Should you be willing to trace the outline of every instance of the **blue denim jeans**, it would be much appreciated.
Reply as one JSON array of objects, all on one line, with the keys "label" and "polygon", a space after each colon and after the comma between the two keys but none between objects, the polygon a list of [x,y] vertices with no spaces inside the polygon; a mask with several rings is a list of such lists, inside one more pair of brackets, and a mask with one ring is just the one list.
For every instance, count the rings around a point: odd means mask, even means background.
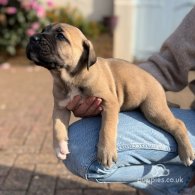
[{"label": "blue denim jeans", "polygon": [[[113,164],[111,168],[106,168],[97,162],[96,157],[98,140],[101,121],[101,117],[86,118],[78,121],[71,125],[69,129],[69,147],[70,153],[64,163],[71,172],[85,179],[97,182],[117,182],[124,183],[144,191],[148,194],[155,195],[175,195],[179,193],[188,186],[190,180],[195,172],[195,163],[189,167],[185,167],[181,162],[178,156],[177,149],[177,145],[174,139],[170,134],[148,122],[143,115],[143,114],[138,111],[134,111],[130,112],[124,112],[119,114],[119,118],[117,144],[118,158],[117,162]],[[172,111],[176,117],[182,119],[185,123],[188,129],[188,133],[194,149],[195,147],[195,110],[190,110],[172,109]]]}]

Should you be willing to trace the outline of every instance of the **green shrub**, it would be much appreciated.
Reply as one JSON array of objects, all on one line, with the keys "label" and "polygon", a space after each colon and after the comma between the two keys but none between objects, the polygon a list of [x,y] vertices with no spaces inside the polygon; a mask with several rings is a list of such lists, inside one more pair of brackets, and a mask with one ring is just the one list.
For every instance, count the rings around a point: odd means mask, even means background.
[{"label": "green shrub", "polygon": [[47,22],[44,17],[45,15],[45,10],[40,3],[36,0],[28,0],[30,1],[22,0],[24,1],[18,0],[1,0],[0,3],[0,52],[4,54],[15,55],[16,53],[17,48],[23,47],[25,46],[29,36],[33,35],[35,33],[39,30],[41,26],[46,24]]}]

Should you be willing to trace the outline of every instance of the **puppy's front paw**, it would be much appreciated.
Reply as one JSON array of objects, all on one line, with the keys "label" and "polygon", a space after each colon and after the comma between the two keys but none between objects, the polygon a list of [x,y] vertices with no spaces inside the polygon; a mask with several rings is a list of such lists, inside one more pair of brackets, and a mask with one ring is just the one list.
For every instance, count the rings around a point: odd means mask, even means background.
[{"label": "puppy's front paw", "polygon": [[193,162],[195,159],[195,155],[193,149],[191,145],[188,145],[188,148],[187,146],[183,147],[179,147],[179,156],[181,160],[185,165],[186,166],[190,166]]},{"label": "puppy's front paw", "polygon": [[65,160],[68,153],[70,153],[68,149],[68,142],[66,141],[61,141],[61,143],[60,141],[56,147],[55,145],[55,149],[56,155],[59,159],[64,160]]},{"label": "puppy's front paw", "polygon": [[98,148],[97,159],[101,164],[107,167],[111,167],[112,163],[112,162],[116,162],[117,160],[117,150],[115,146],[111,147],[105,147],[99,146]]}]

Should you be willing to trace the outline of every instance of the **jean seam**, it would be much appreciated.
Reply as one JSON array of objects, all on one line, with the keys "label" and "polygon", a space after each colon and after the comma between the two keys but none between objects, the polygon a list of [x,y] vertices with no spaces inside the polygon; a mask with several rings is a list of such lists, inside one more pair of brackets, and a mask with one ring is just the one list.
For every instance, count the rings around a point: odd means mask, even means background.
[{"label": "jean seam", "polygon": [[129,149],[142,149],[149,150],[153,149],[154,150],[158,150],[170,152],[176,152],[176,151],[175,147],[167,146],[163,145],[151,144],[146,144],[138,143],[136,144],[130,144],[126,145],[118,146],[117,150],[120,151],[126,150]]},{"label": "jean seam", "polygon": [[82,174],[86,180],[89,180],[87,174],[88,176],[89,169],[92,164],[96,161],[96,154],[92,155],[89,159],[88,157],[87,163],[88,162],[83,168],[83,173]]}]

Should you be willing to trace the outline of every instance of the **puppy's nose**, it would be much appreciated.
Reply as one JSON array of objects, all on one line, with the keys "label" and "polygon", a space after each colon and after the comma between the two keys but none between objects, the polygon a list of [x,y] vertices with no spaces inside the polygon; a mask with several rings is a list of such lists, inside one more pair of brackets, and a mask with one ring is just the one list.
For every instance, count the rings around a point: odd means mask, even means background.
[{"label": "puppy's nose", "polygon": [[30,41],[30,42],[35,43],[36,43],[40,42],[41,38],[41,36],[37,34],[33,36],[31,36]]}]

